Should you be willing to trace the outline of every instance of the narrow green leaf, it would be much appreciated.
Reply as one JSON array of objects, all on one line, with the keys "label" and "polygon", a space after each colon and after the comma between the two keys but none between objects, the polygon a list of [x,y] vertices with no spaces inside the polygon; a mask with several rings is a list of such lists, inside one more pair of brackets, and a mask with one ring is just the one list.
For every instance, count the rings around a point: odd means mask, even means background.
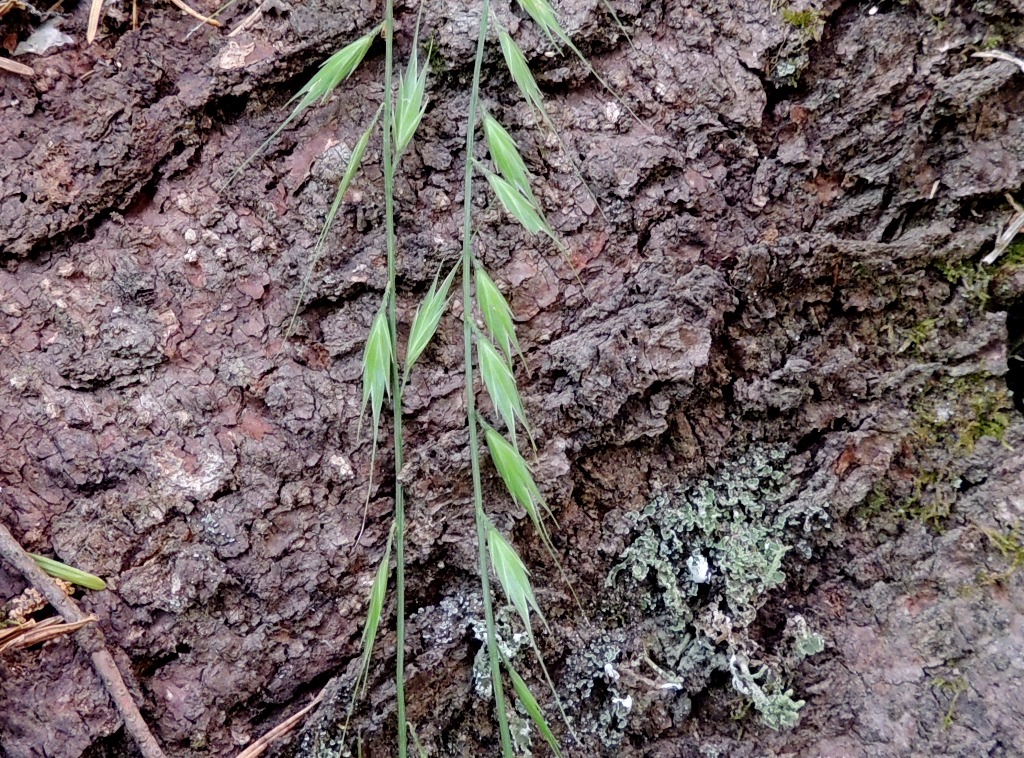
[{"label": "narrow green leaf", "polygon": [[438,288],[438,280],[439,272],[436,276],[424,300],[419,307],[414,318],[407,347],[403,385],[408,382],[409,375],[412,367],[429,343],[436,332],[440,319],[443,314],[448,302],[448,295],[453,281],[458,269],[457,264]]},{"label": "narrow green leaf", "polygon": [[319,99],[322,104],[340,83],[350,76],[362,61],[373,40],[381,30],[382,25],[378,25],[367,34],[338,51],[324,62],[316,74],[289,100],[289,104],[299,100],[288,117],[231,175],[226,184],[230,185],[241,172],[280,135],[282,131],[305,111],[311,105]]},{"label": "narrow green leaf", "polygon": [[502,176],[525,196],[535,208],[539,206],[533,194],[525,164],[513,139],[497,120],[485,113],[483,119],[483,128],[491,157]]},{"label": "narrow green leaf", "polygon": [[98,591],[106,589],[106,583],[99,577],[79,569],[67,565],[56,560],[32,553],[27,553],[44,572],[51,576],[89,589]]},{"label": "narrow green leaf", "polygon": [[513,440],[516,440],[516,420],[528,431],[525,414],[513,374],[509,366],[485,335],[477,333],[477,341],[480,369],[486,389],[497,412],[505,423]]},{"label": "narrow green leaf", "polygon": [[418,54],[414,46],[405,74],[399,84],[398,99],[394,115],[394,135],[396,157],[400,156],[407,147],[420,123],[426,108],[424,101],[425,85],[428,70],[426,66],[419,69]]},{"label": "narrow green leaf", "polygon": [[528,714],[556,756],[561,758],[562,754],[557,740],[551,731],[538,702],[529,689],[526,683],[512,666],[508,659],[504,657],[504,662],[520,701]]},{"label": "narrow green leaf", "polygon": [[326,218],[314,250],[312,261],[305,275],[296,306],[286,331],[285,340],[291,336],[305,297],[311,277],[321,259],[328,234],[339,211],[344,198],[360,166],[372,133],[378,122],[382,108],[379,108],[373,120],[357,141],[352,151],[344,174],[337,189],[334,200]]},{"label": "narrow green leaf", "polygon": [[492,567],[506,595],[521,617],[531,638],[533,636],[530,615],[531,609],[546,624],[535,597],[529,579],[529,573],[513,546],[508,542],[492,524],[488,533],[488,546]]},{"label": "narrow green leaf", "polygon": [[507,212],[517,220],[532,234],[544,233],[555,240],[555,235],[543,218],[540,211],[530,200],[508,182],[496,174],[487,172],[486,177],[493,190]]},{"label": "narrow green leaf", "polygon": [[378,426],[385,393],[390,397],[391,385],[392,344],[387,317],[387,296],[386,294],[371,328],[364,351],[363,364],[363,400],[361,414],[365,412],[368,402],[371,407],[374,429]]},{"label": "narrow green leaf", "polygon": [[362,638],[362,645],[363,649],[361,657],[360,672],[357,678],[355,691],[361,690],[361,695],[365,693],[371,656],[382,614],[390,572],[390,559],[394,535],[394,528],[387,541],[384,555],[381,560],[371,589],[369,605]]},{"label": "narrow green leaf", "polygon": [[477,303],[480,308],[484,322],[492,338],[504,354],[507,362],[511,365],[513,348],[522,358],[522,353],[515,331],[511,309],[501,292],[479,263],[476,266],[474,279]]}]

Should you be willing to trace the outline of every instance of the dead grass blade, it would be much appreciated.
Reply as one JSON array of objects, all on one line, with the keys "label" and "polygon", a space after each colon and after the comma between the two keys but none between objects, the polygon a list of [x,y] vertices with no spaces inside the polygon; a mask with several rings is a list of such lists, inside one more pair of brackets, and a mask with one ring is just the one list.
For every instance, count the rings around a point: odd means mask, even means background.
[{"label": "dead grass blade", "polygon": [[30,77],[35,75],[34,70],[28,66],[11,60],[6,58],[0,57],[0,69],[12,73],[23,76]]},{"label": "dead grass blade", "polygon": [[56,616],[37,622],[31,619],[18,626],[0,630],[0,654],[11,649],[22,649],[31,647],[74,632],[89,624],[99,621],[96,616],[91,615],[73,623],[64,623],[62,618]]},{"label": "dead grass blade", "polygon": [[324,694],[322,690],[309,704],[275,727],[260,737],[238,754],[235,758],[257,758],[264,753],[273,742],[290,733],[302,720],[309,713],[321,702]]},{"label": "dead grass blade", "polygon": [[104,0],[91,0],[90,10],[87,27],[87,43],[90,44],[94,41],[97,34],[102,12],[102,8]]},{"label": "dead grass blade", "polygon": [[216,27],[220,27],[221,23],[212,17],[208,17],[200,13],[189,6],[181,0],[170,0],[173,4],[187,14],[198,20],[204,24]]}]

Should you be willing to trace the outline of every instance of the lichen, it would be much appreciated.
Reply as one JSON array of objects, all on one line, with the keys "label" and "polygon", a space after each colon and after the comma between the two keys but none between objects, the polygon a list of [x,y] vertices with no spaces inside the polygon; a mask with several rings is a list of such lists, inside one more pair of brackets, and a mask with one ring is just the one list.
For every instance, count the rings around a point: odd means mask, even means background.
[{"label": "lichen", "polygon": [[751,703],[767,726],[776,729],[793,725],[802,704],[781,683],[784,675],[803,659],[824,649],[824,640],[810,630],[804,618],[794,617],[787,628],[788,650],[774,655],[764,654],[747,633],[771,591],[786,582],[785,561],[790,552],[808,553],[808,536],[829,522],[827,507],[801,497],[786,464],[790,449],[753,447],[734,461],[723,465],[714,476],[684,488],[658,491],[650,504],[633,519],[638,534],[609,574],[608,585],[627,580],[637,591],[630,594],[643,612],[658,621],[645,644],[651,656],[647,662],[664,670],[662,678],[691,695],[707,687],[715,670],[730,673],[734,689]]},{"label": "lichen", "polygon": [[589,642],[587,646],[573,651],[566,660],[565,701],[568,712],[574,714],[575,726],[582,733],[592,735],[606,747],[613,748],[620,744],[624,736],[634,704],[632,696],[622,686],[619,668],[624,646],[623,640],[612,631],[599,638]]}]

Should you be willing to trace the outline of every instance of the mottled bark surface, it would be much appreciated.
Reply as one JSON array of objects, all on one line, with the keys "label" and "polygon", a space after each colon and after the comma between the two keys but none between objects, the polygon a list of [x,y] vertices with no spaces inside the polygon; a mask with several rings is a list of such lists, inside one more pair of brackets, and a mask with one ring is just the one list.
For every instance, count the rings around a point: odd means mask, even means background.
[{"label": "mottled bark surface", "polygon": [[[597,0],[566,0],[560,4],[569,32],[646,125],[641,126],[572,59],[545,57],[546,42],[503,1],[495,10],[526,48],[569,152],[605,210],[603,217],[556,140],[535,125],[491,50],[484,101],[521,143],[553,225],[564,237],[584,290],[557,251],[516,228],[482,189],[474,199],[481,255],[512,301],[529,370],[518,374],[538,441],[537,477],[560,523],[554,539],[585,605],[583,616],[489,474],[490,512],[527,554],[552,631],[542,641],[555,681],[582,728],[566,753],[581,756],[903,756],[1024,754],[1024,586],[1019,569],[1024,511],[1024,423],[1006,389],[1007,319],[1020,332],[1022,279],[1014,261],[977,273],[1024,180],[1024,73],[1010,63],[969,57],[980,48],[1024,49],[1021,2],[828,4],[808,27],[758,1],[613,2],[633,38],[628,45]],[[351,147],[380,103],[382,51],[376,46],[349,86],[287,133],[227,191],[222,181],[285,117],[284,103],[327,54],[374,25],[380,6],[274,2],[258,25],[236,37],[205,28],[183,42],[193,22],[168,5],[143,6],[139,32],[113,7],[98,45],[77,44],[31,60],[36,78],[0,77],[0,517],[26,547],[106,577],[111,590],[86,596],[159,738],[173,756],[230,756],[328,686],[326,701],[281,753],[329,756],[347,705],[367,593],[389,529],[392,488],[378,475],[360,541],[371,446],[359,427],[361,346],[385,283],[379,144],[373,143],[306,294],[295,335],[285,338],[319,230]],[[752,658],[772,662],[788,619],[799,613],[826,641],[825,651],[786,671],[788,685],[807,703],[795,728],[775,732],[759,724],[722,670],[669,690],[642,658],[664,631],[628,581],[605,581],[642,529],[631,517],[659,495],[711,480],[747,449],[785,450],[779,508],[817,514],[742,642]],[[410,565],[409,714],[431,756],[496,755],[488,701],[473,685],[479,599],[462,400],[461,327],[449,317],[408,390]],[[437,269],[458,257],[465,97],[477,11],[471,2],[430,2],[425,34],[435,42],[430,108],[398,179],[401,320],[405,325]],[[131,754],[86,655],[67,639],[0,657],[0,750],[9,757]],[[372,756],[393,754],[393,627],[385,628],[359,729]],[[0,600],[18,594],[22,580],[0,565]],[[78,6],[62,25],[81,42],[88,8]],[[400,6],[400,45],[408,46],[416,8]],[[23,34],[18,11],[0,22]]]}]

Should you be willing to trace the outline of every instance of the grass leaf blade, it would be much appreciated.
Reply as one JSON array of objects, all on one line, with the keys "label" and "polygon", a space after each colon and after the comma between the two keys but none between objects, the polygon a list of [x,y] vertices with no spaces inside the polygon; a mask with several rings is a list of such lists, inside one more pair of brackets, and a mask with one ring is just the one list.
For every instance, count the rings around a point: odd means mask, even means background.
[{"label": "grass leaf blade", "polygon": [[104,580],[97,576],[47,557],[32,553],[27,553],[43,571],[50,576],[96,591],[104,590],[107,586]]}]

